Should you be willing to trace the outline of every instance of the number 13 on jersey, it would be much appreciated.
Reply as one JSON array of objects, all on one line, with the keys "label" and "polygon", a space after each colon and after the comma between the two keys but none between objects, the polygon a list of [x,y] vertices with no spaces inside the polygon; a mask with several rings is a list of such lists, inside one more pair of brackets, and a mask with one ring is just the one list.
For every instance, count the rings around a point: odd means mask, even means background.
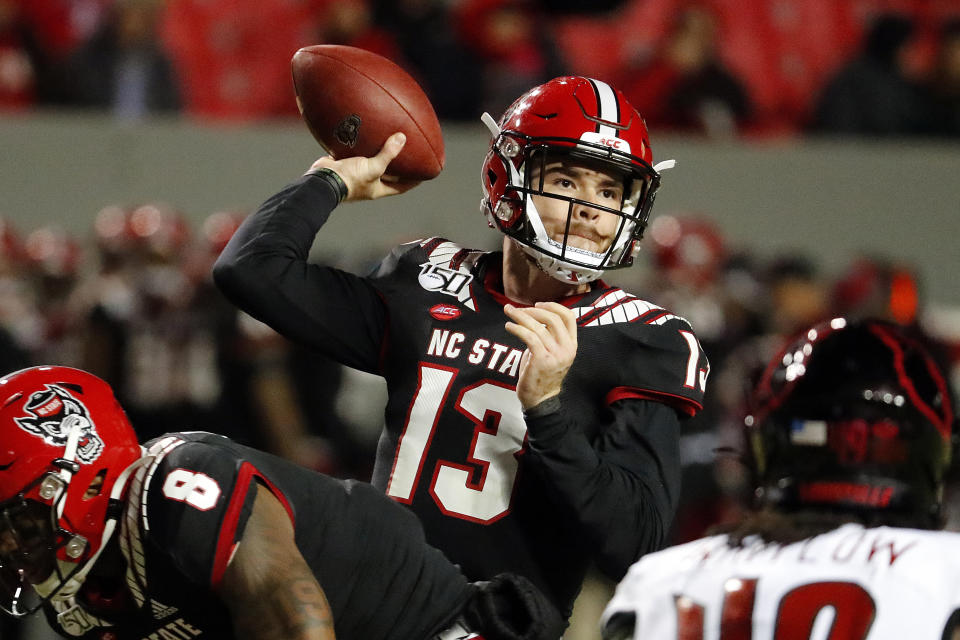
[{"label": "number 13 on jersey", "polygon": [[[482,381],[462,389],[453,406],[475,425],[466,464],[449,461],[439,461],[430,480],[430,493],[442,511],[448,515],[482,523],[493,522],[508,513],[518,468],[517,454],[523,447],[526,430],[520,403],[513,388],[493,381]],[[386,493],[399,502],[410,502],[422,474],[427,451],[458,370],[434,364],[420,363],[418,385],[400,441]],[[480,477],[474,482],[470,477],[479,466]]]},{"label": "number 13 on jersey", "polygon": [[[439,460],[430,480],[429,492],[441,511],[451,516],[482,523],[490,523],[509,513],[519,462],[516,455],[523,448],[526,432],[521,405],[514,388],[492,380],[483,380],[462,389],[454,400],[454,408],[474,424],[473,436],[465,462]],[[423,473],[427,453],[459,370],[441,365],[421,362],[418,371],[418,383],[399,443],[386,493],[399,502],[410,503]],[[698,369],[700,350],[696,337],[690,331],[679,331],[690,351],[682,377],[685,388],[705,387],[708,369]],[[479,472],[479,478],[473,480],[473,474]]]}]

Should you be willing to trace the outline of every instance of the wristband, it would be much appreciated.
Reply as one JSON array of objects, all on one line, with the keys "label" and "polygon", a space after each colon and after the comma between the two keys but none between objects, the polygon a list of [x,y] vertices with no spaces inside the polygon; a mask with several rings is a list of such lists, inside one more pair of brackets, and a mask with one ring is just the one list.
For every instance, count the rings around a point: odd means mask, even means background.
[{"label": "wristband", "polygon": [[324,178],[333,186],[338,195],[338,204],[344,200],[348,194],[348,187],[339,174],[329,168],[324,167],[307,172],[309,175],[313,175]]},{"label": "wristband", "polygon": [[524,418],[534,418],[554,413],[559,411],[561,407],[561,403],[559,394],[550,397],[533,406],[523,411]]}]

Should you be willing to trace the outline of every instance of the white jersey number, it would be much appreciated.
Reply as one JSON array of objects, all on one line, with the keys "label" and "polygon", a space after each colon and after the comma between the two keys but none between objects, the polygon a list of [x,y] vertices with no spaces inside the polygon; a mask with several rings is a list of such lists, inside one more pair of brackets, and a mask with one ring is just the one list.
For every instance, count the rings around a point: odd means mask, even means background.
[{"label": "white jersey number", "polygon": [[[780,599],[777,608],[773,640],[807,640],[812,637],[825,638],[829,640],[864,640],[876,615],[876,605],[870,594],[861,586],[853,582],[825,581],[806,584],[793,588]],[[750,640],[753,636],[753,611],[758,579],[732,578],[724,586],[725,593],[721,613],[720,640]],[[704,636],[705,607],[684,596],[675,597],[677,620],[677,638],[685,640],[702,640]],[[819,615],[825,610],[830,610],[833,614],[827,617]],[[815,623],[818,631],[814,635]]]},{"label": "white jersey number", "polygon": [[[454,517],[485,523],[497,520],[509,511],[518,467],[517,453],[522,449],[526,432],[521,406],[514,389],[488,380],[463,389],[454,401],[454,408],[474,423],[473,439],[466,462],[439,461],[432,475],[429,491],[443,512]],[[388,495],[400,502],[410,502],[422,473],[425,457],[443,406],[447,401],[457,370],[437,365],[420,363],[419,383],[398,448],[387,490]],[[480,476],[475,482],[470,479],[478,471]]]},{"label": "white jersey number", "polygon": [[217,482],[205,474],[192,472],[181,468],[177,468],[168,473],[162,488],[163,494],[169,499],[185,503],[201,511],[206,511],[215,507],[222,491]]}]

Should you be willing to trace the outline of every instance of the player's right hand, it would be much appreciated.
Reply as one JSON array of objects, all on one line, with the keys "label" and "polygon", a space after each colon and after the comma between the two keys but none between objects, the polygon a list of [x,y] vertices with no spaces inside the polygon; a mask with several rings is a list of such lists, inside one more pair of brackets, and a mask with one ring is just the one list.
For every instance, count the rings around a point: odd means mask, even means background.
[{"label": "player's right hand", "polygon": [[336,172],[347,186],[347,195],[344,201],[372,200],[405,192],[418,185],[421,181],[402,181],[384,174],[388,165],[401,151],[406,141],[404,133],[397,132],[391,135],[377,154],[372,157],[353,157],[336,160],[329,156],[320,157],[309,169],[328,168]]},{"label": "player's right hand", "polygon": [[516,307],[510,304],[504,305],[504,311],[510,320],[504,325],[506,330],[523,341],[527,347],[521,359],[516,391],[524,411],[560,393],[563,381],[574,361],[577,351],[577,326],[575,314],[568,308],[556,302],[538,302],[534,307]]}]

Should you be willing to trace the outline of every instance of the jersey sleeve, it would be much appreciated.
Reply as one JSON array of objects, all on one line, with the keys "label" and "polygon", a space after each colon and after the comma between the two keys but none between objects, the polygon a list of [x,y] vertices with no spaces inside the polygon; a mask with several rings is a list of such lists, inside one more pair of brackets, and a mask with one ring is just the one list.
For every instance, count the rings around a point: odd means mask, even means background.
[{"label": "jersey sleeve", "polygon": [[337,192],[327,177],[308,174],[265,201],[238,229],[214,265],[213,275],[216,285],[233,304],[291,340],[307,345],[348,366],[377,374],[387,323],[386,308],[380,296],[368,279],[335,268],[308,262],[308,256],[316,235],[337,204]]},{"label": "jersey sleeve", "polygon": [[638,399],[654,401],[671,407],[682,416],[693,416],[703,408],[703,398],[710,369],[708,359],[690,325],[680,318],[673,318],[661,324],[616,324],[617,330],[610,342],[611,354],[627,354],[617,357],[618,384],[607,393],[606,402],[611,404],[624,399]]},{"label": "jersey sleeve", "polygon": [[264,479],[254,466],[226,449],[199,442],[182,442],[163,456],[142,494],[141,510],[146,514],[145,525],[148,541],[165,556],[191,581],[200,585],[214,587],[218,585],[249,518],[256,493],[256,479]]},{"label": "jersey sleeve", "polygon": [[611,579],[620,579],[632,563],[645,553],[659,549],[665,541],[677,503],[680,487],[679,435],[680,422],[677,414],[662,403],[626,398],[614,407],[612,420],[592,442],[562,409],[543,415],[528,418],[530,464],[541,474],[558,504],[565,505],[592,546],[597,567]]}]

